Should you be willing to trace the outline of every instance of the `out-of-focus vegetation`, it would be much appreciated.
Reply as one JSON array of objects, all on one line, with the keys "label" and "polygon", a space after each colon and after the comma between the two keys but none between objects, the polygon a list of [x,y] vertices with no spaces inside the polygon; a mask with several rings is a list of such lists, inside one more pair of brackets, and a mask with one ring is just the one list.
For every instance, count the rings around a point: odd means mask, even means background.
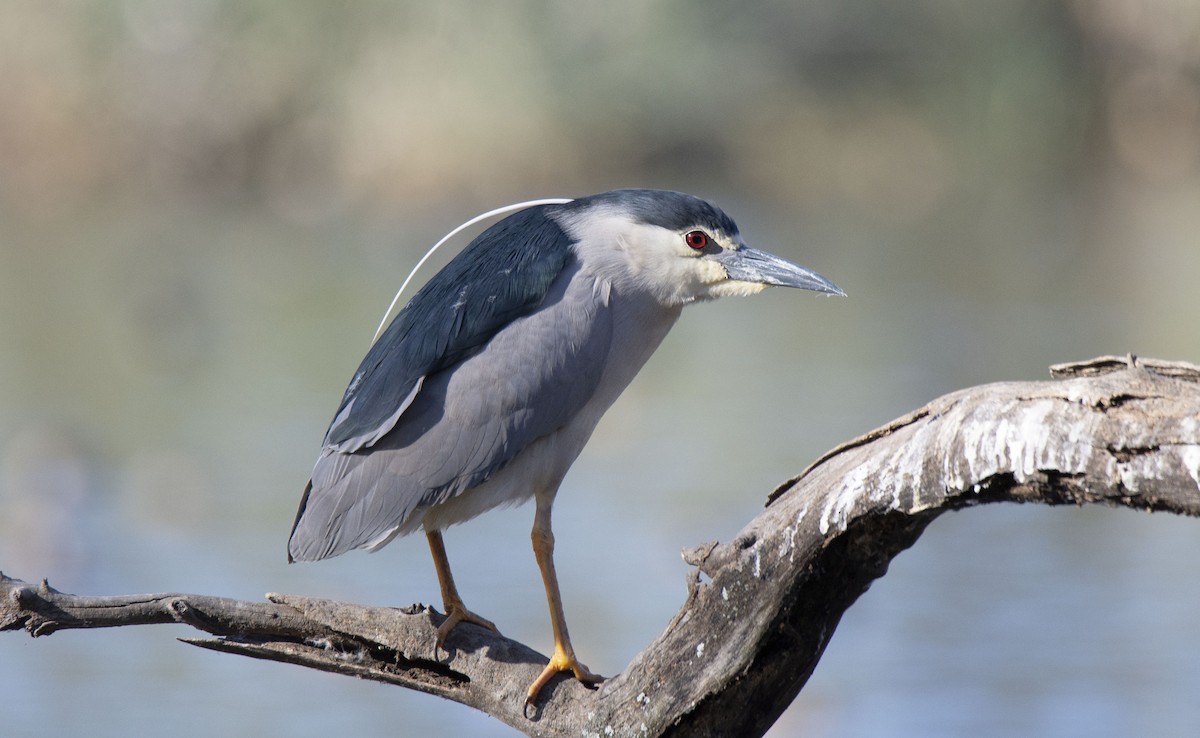
[{"label": "out-of-focus vegetation", "polygon": [[900,4],[877,1],[754,4],[613,2],[607,3],[228,2],[131,0],[100,3],[13,2],[4,9],[0,133],[5,164],[1,180],[7,209],[61,219],[68,210],[127,197],[268,204],[282,216],[304,223],[338,218],[350,211],[441,208],[465,198],[486,203],[527,192],[625,182],[698,180],[772,204],[819,210],[832,204],[901,225],[958,212],[987,193],[1008,192],[993,218],[1039,202],[1086,171],[1095,184],[1176,186],[1195,177],[1200,136],[1195,71],[1200,53],[1200,9],[1184,0],[972,4],[947,0]]},{"label": "out-of-focus vegetation", "polygon": [[[679,573],[643,569],[702,539],[730,535],[759,505],[728,490],[765,490],[831,445],[963,384],[1042,376],[1048,363],[1128,351],[1200,361],[1200,3],[1190,0],[708,2],[315,2],[180,0],[25,1],[0,5],[0,568],[22,577],[56,577],[75,589],[208,587],[320,591],[322,581],[353,597],[387,583],[387,601],[433,597],[422,550],[393,554],[307,568],[281,568],[285,531],[326,422],[394,289],[421,251],[461,220],[504,203],[635,185],[685,190],[716,199],[739,221],[748,240],[826,273],[851,293],[844,302],[774,295],[689,316],[602,426],[565,488],[559,516],[579,515],[576,574],[587,569],[588,548],[616,539],[643,541],[621,583],[580,577],[566,609],[607,659],[583,659],[609,673],[665,622],[679,598],[657,593]],[[507,621],[541,634],[541,607],[520,521],[510,571],[528,564],[533,599],[519,600],[490,572],[479,573],[485,615],[511,606]],[[698,427],[738,438],[740,462],[696,442]],[[459,540],[498,561],[481,521]],[[54,700],[35,691],[28,723],[43,726]],[[637,617],[609,598],[620,588],[641,595]],[[1078,547],[1097,546],[1095,535],[1055,532]]]}]

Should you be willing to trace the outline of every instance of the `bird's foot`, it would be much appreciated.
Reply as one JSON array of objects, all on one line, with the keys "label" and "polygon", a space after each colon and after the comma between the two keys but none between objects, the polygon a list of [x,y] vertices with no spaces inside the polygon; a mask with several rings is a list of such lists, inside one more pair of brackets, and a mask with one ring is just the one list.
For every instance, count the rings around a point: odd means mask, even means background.
[{"label": "bird's foot", "polygon": [[593,673],[573,655],[557,648],[554,655],[536,680],[532,683],[527,692],[526,705],[533,705],[536,701],[540,690],[557,674],[564,671],[569,671],[573,673],[574,677],[587,686],[594,686],[603,681],[604,677]]},{"label": "bird's foot", "polygon": [[499,634],[498,629],[494,623],[468,610],[460,603],[452,603],[446,606],[446,620],[438,627],[435,645],[436,649],[444,650],[445,640],[453,629],[460,623],[467,622],[475,624]]}]

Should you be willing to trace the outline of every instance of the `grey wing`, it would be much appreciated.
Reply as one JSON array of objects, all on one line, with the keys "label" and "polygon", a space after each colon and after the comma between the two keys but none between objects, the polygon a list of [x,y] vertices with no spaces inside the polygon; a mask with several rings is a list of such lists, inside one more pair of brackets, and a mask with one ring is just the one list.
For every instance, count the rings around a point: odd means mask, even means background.
[{"label": "grey wing", "polygon": [[[419,525],[424,510],[455,495],[463,494],[488,480],[532,443],[565,428],[591,399],[606,365],[612,340],[612,317],[606,288],[589,277],[581,277],[574,262],[556,278],[540,308],[500,329],[480,351],[447,368],[427,376],[394,427],[371,447],[348,454],[326,446],[316,466],[289,544],[289,556],[294,560],[322,559],[358,548],[374,548]],[[574,458],[573,452],[562,461],[568,466]]]},{"label": "grey wing", "polygon": [[537,308],[573,256],[570,239],[543,205],[518,212],[486,229],[429,281],[398,314],[361,363],[347,389],[322,445],[350,453],[373,445],[391,429],[420,392],[424,376],[449,368],[481,349],[502,327]]}]

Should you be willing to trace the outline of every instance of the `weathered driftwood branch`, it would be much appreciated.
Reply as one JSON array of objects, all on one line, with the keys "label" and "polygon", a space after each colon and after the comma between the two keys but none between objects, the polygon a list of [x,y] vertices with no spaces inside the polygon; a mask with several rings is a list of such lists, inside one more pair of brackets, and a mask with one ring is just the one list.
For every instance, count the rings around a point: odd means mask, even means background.
[{"label": "weathered driftwood branch", "polygon": [[665,631],[620,674],[593,691],[568,678],[552,681],[535,709],[523,708],[523,692],[546,658],[510,639],[465,624],[451,635],[448,653],[434,653],[434,631],[442,616],[419,605],[402,611],[272,594],[263,604],[184,594],[97,598],[74,596],[0,577],[0,629],[23,628],[36,637],[58,629],[170,622],[189,624],[219,638],[187,640],[200,646],[394,683],[463,702],[533,735],[755,735],[764,732],[808,680],[843,612],[941,512],[989,502],[1096,503],[1191,515],[1200,515],[1200,368],[1183,364],[1108,357],[1052,369],[1059,381],[993,384],[953,393],[829,453],[771,495],[766,509],[728,543],[704,545],[684,554],[697,567],[687,600]]}]

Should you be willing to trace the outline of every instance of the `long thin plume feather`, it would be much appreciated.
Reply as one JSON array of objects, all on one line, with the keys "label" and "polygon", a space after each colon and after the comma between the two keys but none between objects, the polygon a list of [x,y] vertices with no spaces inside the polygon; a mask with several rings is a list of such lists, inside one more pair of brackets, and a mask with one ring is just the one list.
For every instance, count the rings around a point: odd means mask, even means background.
[{"label": "long thin plume feather", "polygon": [[505,206],[480,214],[461,224],[447,234],[425,253],[403,282],[388,308],[371,342],[377,340],[405,289],[421,267],[439,247],[463,230],[477,223],[497,216],[540,205],[555,204],[564,204],[572,201],[568,198],[548,198],[528,201]]}]

